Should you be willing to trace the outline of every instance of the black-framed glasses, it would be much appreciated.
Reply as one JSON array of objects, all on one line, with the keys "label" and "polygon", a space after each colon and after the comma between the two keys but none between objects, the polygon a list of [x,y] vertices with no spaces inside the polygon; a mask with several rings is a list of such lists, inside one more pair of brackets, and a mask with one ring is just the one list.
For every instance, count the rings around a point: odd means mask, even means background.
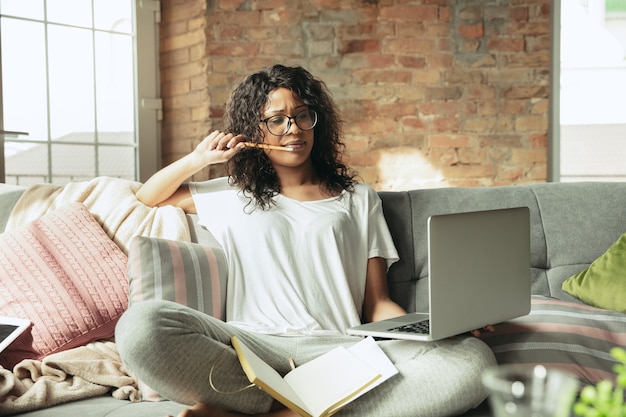
[{"label": "black-framed glasses", "polygon": [[303,110],[292,117],[284,115],[277,115],[261,120],[266,126],[270,133],[276,136],[281,136],[286,134],[292,126],[292,119],[300,130],[307,131],[313,129],[317,123],[318,117],[316,111],[308,109],[309,110]]}]

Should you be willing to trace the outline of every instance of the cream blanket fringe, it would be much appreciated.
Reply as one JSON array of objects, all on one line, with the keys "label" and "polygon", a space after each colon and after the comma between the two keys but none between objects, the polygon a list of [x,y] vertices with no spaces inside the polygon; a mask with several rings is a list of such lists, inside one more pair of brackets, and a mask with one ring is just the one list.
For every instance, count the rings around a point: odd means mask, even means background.
[{"label": "cream blanket fringe", "polygon": [[114,343],[110,341],[98,341],[70,350],[49,355],[41,361],[25,360],[16,365],[13,372],[0,368],[0,415],[5,416],[40,409],[67,402],[106,394],[111,391],[114,398],[141,402],[141,396],[136,379],[123,365]]}]

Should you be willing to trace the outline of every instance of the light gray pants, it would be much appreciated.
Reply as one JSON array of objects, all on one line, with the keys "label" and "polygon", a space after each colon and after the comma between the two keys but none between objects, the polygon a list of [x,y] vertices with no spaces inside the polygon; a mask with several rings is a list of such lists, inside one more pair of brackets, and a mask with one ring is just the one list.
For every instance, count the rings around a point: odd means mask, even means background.
[{"label": "light gray pants", "polygon": [[[205,314],[175,303],[164,301],[146,301],[129,308],[117,324],[116,341],[119,352],[125,363],[142,381],[165,397],[183,404],[207,403],[228,410],[249,414],[268,412],[273,399],[255,387],[231,394],[249,383],[230,345],[230,338],[235,335],[282,375],[290,370],[288,358],[292,357],[296,365],[304,363],[340,345],[350,346],[359,341],[359,337],[285,337],[266,335],[244,331]],[[480,404],[487,395],[480,381],[482,370],[496,363],[493,354],[483,342],[473,337],[460,337],[443,341],[423,343],[410,341],[382,341],[378,342],[400,373],[341,410],[341,416],[392,416],[431,417],[457,415]],[[210,371],[214,388],[209,382]]]}]

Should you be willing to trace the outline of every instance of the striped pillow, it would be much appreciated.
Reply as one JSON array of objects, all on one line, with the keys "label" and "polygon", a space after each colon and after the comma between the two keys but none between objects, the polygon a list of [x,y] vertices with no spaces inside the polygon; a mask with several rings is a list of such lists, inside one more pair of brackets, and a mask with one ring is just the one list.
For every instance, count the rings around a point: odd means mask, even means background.
[{"label": "striped pillow", "polygon": [[495,326],[495,332],[485,332],[481,337],[492,349],[499,364],[542,364],[563,369],[574,373],[585,383],[595,383],[603,379],[613,380],[615,376],[612,368],[617,363],[608,351],[615,346],[626,346],[626,314],[597,308],[587,305],[568,302],[541,296],[533,296],[530,314]]},{"label": "striped pillow", "polygon": [[225,319],[225,303],[227,272],[225,256],[220,246],[207,246],[196,243],[138,236],[133,238],[130,244],[128,268],[130,295],[129,304],[132,305],[142,301],[155,299],[174,301],[221,319]]},{"label": "striped pillow", "polygon": [[[131,305],[147,300],[165,300],[174,301],[224,320],[225,316],[225,302],[227,278],[227,266],[225,256],[221,248],[217,244],[209,246],[195,243],[137,236],[132,239],[129,248],[128,272],[130,295],[129,304]],[[143,400],[148,401],[160,401],[165,399],[141,380],[138,381]]]}]

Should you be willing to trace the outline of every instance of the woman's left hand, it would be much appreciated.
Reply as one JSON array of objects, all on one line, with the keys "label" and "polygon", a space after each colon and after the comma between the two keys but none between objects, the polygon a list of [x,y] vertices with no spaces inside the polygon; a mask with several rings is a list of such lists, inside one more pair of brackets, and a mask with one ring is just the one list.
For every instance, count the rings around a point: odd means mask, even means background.
[{"label": "woman's left hand", "polygon": [[483,332],[493,332],[495,329],[496,328],[492,325],[487,325],[481,329],[477,329],[470,331],[470,334],[475,337],[479,337],[481,336]]}]

